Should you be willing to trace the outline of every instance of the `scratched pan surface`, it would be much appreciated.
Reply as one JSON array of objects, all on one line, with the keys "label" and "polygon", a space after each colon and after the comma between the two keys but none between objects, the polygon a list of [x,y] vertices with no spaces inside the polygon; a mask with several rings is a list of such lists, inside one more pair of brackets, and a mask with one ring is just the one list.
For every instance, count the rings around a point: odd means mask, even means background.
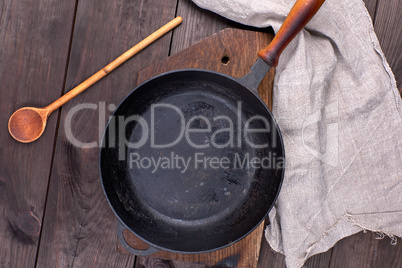
[{"label": "scratched pan surface", "polygon": [[[275,67],[283,50],[319,9],[325,0],[298,0],[290,11],[282,26],[270,44],[258,53],[259,58],[245,77],[238,79],[207,70],[180,70],[160,75],[137,87],[118,107],[106,130],[100,155],[100,163],[102,182],[107,199],[121,223],[118,227],[118,237],[124,248],[134,254],[150,254],[160,249],[183,253],[200,253],[225,247],[243,238],[257,227],[272,207],[279,192],[283,176],[284,150],[280,132],[270,111],[258,95],[257,86],[271,66]],[[131,248],[123,237],[123,226],[150,244],[150,249],[141,251]],[[164,168],[157,165],[158,159],[166,162]]]},{"label": "scratched pan surface", "polygon": [[163,74],[139,86],[129,94],[117,108],[105,131],[100,157],[100,170],[104,191],[113,210],[123,225],[154,248],[183,253],[195,253],[211,251],[227,246],[241,239],[255,229],[268,213],[277,197],[282,182],[284,154],[280,133],[270,111],[256,93],[240,84],[232,78],[218,73],[202,70],[182,70]]}]

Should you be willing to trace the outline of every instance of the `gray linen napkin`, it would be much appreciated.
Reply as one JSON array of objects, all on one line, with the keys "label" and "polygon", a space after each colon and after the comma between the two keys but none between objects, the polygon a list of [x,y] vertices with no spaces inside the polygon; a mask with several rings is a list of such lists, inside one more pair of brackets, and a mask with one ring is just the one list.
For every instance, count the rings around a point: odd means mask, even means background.
[{"label": "gray linen napkin", "polygon": [[[395,79],[383,54],[373,28],[370,16],[361,0],[340,1],[336,0],[327,0],[317,14],[282,54],[276,72],[274,84],[273,112],[283,133],[286,157],[286,169],[284,183],[276,205],[269,215],[271,223],[266,230],[266,238],[273,249],[284,254],[288,267],[301,267],[309,256],[327,251],[340,239],[363,230],[368,230],[385,234],[394,239],[402,236],[402,115],[401,98],[397,90]],[[296,0],[192,0],[200,7],[211,10],[232,20],[248,25],[260,27],[272,26],[276,33]]]}]

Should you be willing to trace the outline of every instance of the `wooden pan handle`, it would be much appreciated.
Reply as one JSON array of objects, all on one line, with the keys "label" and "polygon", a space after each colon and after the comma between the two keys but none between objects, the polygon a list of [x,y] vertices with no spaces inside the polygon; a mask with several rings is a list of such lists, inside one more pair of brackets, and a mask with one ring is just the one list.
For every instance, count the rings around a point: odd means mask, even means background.
[{"label": "wooden pan handle", "polygon": [[317,12],[325,0],[298,0],[293,7],[286,18],[278,32],[270,44],[265,48],[258,52],[258,56],[271,66],[276,68],[280,55],[285,48],[291,41],[303,28]]}]

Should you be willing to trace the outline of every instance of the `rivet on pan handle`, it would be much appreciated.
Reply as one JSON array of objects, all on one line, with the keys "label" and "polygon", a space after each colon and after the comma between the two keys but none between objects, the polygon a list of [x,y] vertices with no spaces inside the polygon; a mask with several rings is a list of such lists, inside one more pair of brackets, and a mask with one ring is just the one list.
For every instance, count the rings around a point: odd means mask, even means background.
[{"label": "rivet on pan handle", "polygon": [[139,250],[132,247],[128,244],[124,237],[123,232],[126,228],[118,220],[117,227],[117,235],[120,242],[126,251],[132,254],[140,256],[146,256],[150,255],[159,251],[160,250],[154,247],[150,246],[149,247],[149,248],[145,250]]}]

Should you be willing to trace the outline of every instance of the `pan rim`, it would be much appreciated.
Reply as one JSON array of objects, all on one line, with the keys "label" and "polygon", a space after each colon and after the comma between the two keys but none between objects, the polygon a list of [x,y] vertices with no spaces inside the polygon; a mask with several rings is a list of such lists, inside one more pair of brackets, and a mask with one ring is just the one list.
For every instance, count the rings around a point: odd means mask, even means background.
[{"label": "pan rim", "polygon": [[[146,243],[151,247],[169,252],[183,254],[192,254],[213,252],[230,246],[240,241],[249,235],[265,220],[275,204],[277,200],[282,187],[286,170],[286,159],[285,150],[282,133],[276,120],[271,111],[258,94],[257,90],[250,89],[241,83],[240,84],[241,78],[237,78],[218,72],[210,70],[197,68],[184,68],[161,73],[146,80],[138,85],[126,95],[118,105],[111,115],[105,127],[102,137],[100,151],[99,149],[98,163],[100,178],[103,191],[109,205],[117,219],[126,229]],[[134,92],[148,83],[154,80],[162,77],[185,72],[193,72],[202,73],[202,72],[224,77],[236,83],[245,90],[253,94],[263,106],[266,111],[270,116],[274,125],[275,125],[279,139],[282,152],[283,161],[283,165],[281,169],[281,176],[277,191],[272,203],[267,210],[264,215],[253,228],[236,239],[222,246],[216,247],[209,249],[198,251],[186,251],[167,248],[156,244],[147,240],[132,230],[125,222],[117,212],[110,200],[104,184],[104,177],[102,176],[101,157],[106,134],[111,121],[119,109]]]}]

